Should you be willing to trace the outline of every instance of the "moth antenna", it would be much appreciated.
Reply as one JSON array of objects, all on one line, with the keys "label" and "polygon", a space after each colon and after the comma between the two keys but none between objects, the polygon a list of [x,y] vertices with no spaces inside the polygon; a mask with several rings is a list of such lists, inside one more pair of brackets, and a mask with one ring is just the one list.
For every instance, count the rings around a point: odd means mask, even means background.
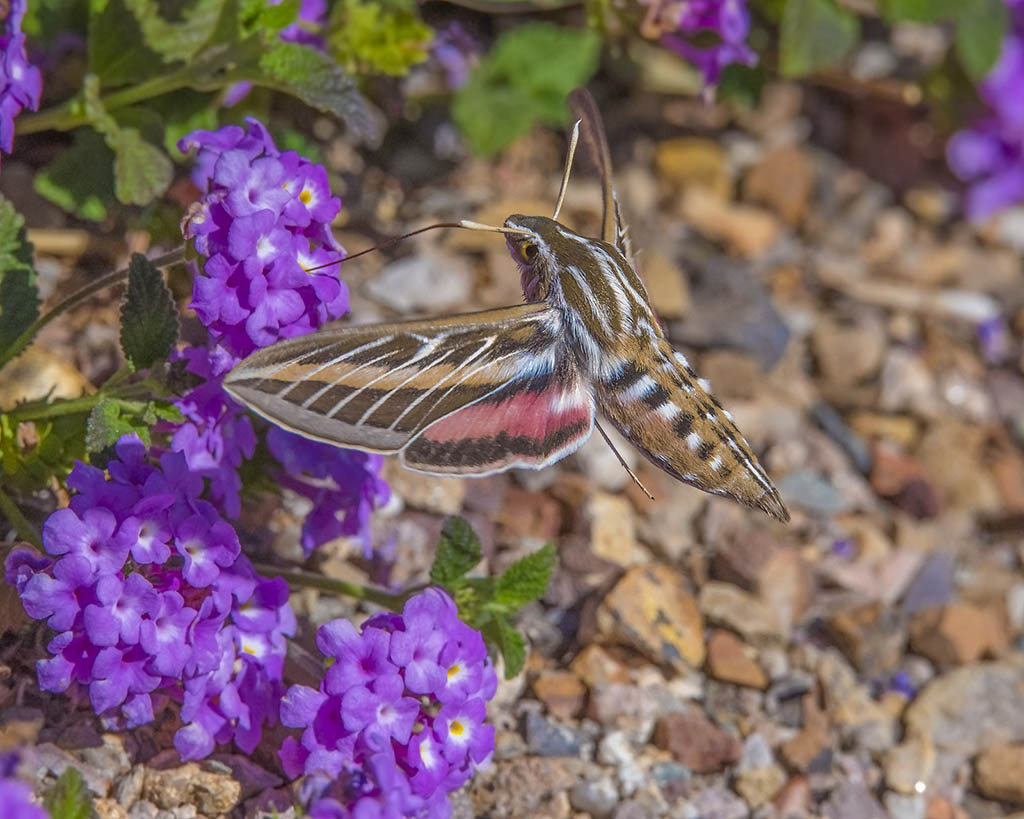
[{"label": "moth antenna", "polygon": [[567,156],[559,191],[552,219],[557,221],[566,193],[576,149],[578,143],[581,120],[577,120],[574,125],[571,134]]},{"label": "moth antenna", "polygon": [[626,463],[624,459],[614,445],[607,433],[595,419],[595,426],[602,436],[623,467],[635,483],[644,493],[650,500],[654,501],[655,499],[651,493],[642,483],[636,475]]},{"label": "moth antenna", "polygon": [[474,230],[500,233],[505,234],[512,234],[531,235],[530,231],[522,229],[502,226],[492,226],[465,219],[451,225],[451,226]]}]

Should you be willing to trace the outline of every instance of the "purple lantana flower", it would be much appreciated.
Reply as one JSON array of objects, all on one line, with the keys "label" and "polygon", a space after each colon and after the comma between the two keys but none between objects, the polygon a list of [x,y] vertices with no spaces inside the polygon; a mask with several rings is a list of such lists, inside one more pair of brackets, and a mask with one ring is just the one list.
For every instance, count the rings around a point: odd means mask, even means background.
[{"label": "purple lantana flower", "polygon": [[37,665],[40,688],[56,693],[75,686],[86,690],[94,710],[112,727],[134,727],[154,719],[154,698],[180,701],[183,726],[174,741],[183,758],[199,758],[211,753],[215,744],[232,740],[247,753],[256,746],[264,725],[276,721],[276,703],[281,696],[285,637],[295,632],[285,581],[261,579],[241,552],[237,535],[212,504],[200,498],[204,478],[190,471],[182,453],[165,453],[156,464],[139,438],[125,435],[118,443],[106,472],[78,463],[66,481],[76,492],[67,508],[54,512],[43,526],[43,544],[51,560],[19,548],[8,555],[4,574],[18,590],[27,614],[46,621],[57,633],[46,647],[51,656]]},{"label": "purple lantana flower", "polygon": [[16,779],[4,777],[0,779],[0,816],[7,817],[11,819],[49,819],[46,810],[34,801],[32,789],[27,784]]},{"label": "purple lantana flower", "polygon": [[1011,205],[1024,201],[1024,95],[1021,91],[1021,79],[1024,75],[1024,3],[1019,0],[1005,0],[1011,15],[1011,28],[1003,42],[999,60],[979,86],[979,95],[989,108],[989,113],[971,127],[955,134],[947,146],[947,157],[951,168],[968,186],[965,205],[968,214],[975,219],[984,219]]},{"label": "purple lantana flower", "polygon": [[14,135],[14,119],[25,108],[38,110],[42,89],[42,82],[40,70],[29,62],[25,44],[26,38],[20,29],[27,6],[27,0],[8,0],[0,31],[0,149],[7,153],[12,152]]},{"label": "purple lantana flower", "polygon": [[[449,809],[446,795],[466,782],[476,769],[487,761],[493,749],[494,728],[485,723],[486,703],[496,692],[497,679],[480,634],[459,620],[454,602],[443,590],[431,588],[408,599],[400,615],[382,614],[369,618],[358,633],[349,621],[337,620],[320,627],[317,639],[319,649],[333,660],[318,689],[293,685],[282,700],[281,719],[286,726],[303,729],[300,739],[288,738],[281,749],[282,764],[291,775],[325,776],[346,783],[341,796],[321,795],[318,816],[362,816],[357,813],[337,813],[343,806],[358,802],[357,793],[367,800],[367,816],[445,816]],[[392,790],[410,804],[409,813],[391,813],[387,801]],[[381,765],[387,768],[390,785],[383,786]]]}]

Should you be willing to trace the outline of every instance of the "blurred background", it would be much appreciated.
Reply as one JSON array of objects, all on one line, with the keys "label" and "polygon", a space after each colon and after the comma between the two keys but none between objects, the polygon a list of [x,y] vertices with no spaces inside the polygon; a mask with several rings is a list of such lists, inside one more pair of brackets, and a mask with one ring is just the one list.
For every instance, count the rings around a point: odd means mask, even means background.
[{"label": "blurred background", "polygon": [[[342,207],[334,233],[350,253],[433,221],[467,218],[496,225],[511,213],[551,214],[565,157],[568,91],[587,85],[604,115],[621,207],[656,314],[757,450],[794,517],[788,525],[674,482],[618,440],[619,449],[657,499],[644,498],[600,438],[552,468],[469,480],[432,478],[383,463],[392,498],[369,523],[397,585],[423,580],[444,515],[462,513],[476,526],[494,570],[552,540],[561,562],[548,594],[522,620],[531,650],[523,673],[501,686],[492,715],[499,729],[494,760],[456,799],[456,816],[732,819],[748,816],[926,819],[1002,817],[1024,809],[1024,154],[1024,4],[1016,0],[688,0],[640,2],[342,0],[241,4],[250,22],[225,35],[216,25],[223,2],[41,2],[24,18],[28,58],[43,78],[40,111],[20,114],[12,154],[3,157],[0,191],[24,217],[45,302],[124,264],[130,251],[165,251],[180,244],[179,220],[198,194],[176,142],[188,132],[258,116],[279,144],[324,164]],[[518,274],[499,236],[438,230],[342,267],[354,322],[477,311],[521,302]],[[92,390],[118,369],[117,299],[108,292],[75,307],[3,374],[0,403]],[[269,529],[276,554],[299,558],[300,501],[245,507],[244,526]],[[595,236],[602,211],[598,180],[581,164],[570,182],[562,220]],[[312,564],[328,576],[366,582],[377,576],[354,543],[341,537],[318,550]],[[335,599],[305,590],[292,602],[314,624],[351,611]],[[5,668],[17,679],[33,678],[9,642]],[[171,289],[185,307],[191,280],[175,273]],[[52,743],[52,724],[42,719],[30,732]],[[200,323],[186,315],[182,338],[199,337]]]}]

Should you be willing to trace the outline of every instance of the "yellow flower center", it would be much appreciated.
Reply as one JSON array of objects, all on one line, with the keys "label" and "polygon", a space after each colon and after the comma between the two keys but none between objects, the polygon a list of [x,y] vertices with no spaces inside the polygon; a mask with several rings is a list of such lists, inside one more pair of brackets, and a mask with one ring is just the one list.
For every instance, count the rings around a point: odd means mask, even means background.
[{"label": "yellow flower center", "polygon": [[465,727],[462,723],[457,720],[451,722],[449,727],[449,731],[452,735],[456,736],[460,736],[465,733]]},{"label": "yellow flower center", "polygon": [[449,680],[453,678],[459,674],[461,670],[460,665],[456,664],[450,667],[447,671],[447,676]]},{"label": "yellow flower center", "polygon": [[303,190],[299,195],[299,199],[305,204],[309,204],[312,198],[312,194],[307,190]]}]

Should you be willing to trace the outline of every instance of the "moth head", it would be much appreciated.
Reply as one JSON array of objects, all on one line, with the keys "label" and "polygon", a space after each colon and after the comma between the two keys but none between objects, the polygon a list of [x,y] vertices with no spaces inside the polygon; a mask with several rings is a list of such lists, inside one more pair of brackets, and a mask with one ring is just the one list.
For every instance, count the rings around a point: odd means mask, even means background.
[{"label": "moth head", "polygon": [[556,250],[560,237],[557,222],[549,218],[537,216],[525,216],[516,214],[509,217],[504,223],[506,242],[514,261],[520,268],[523,291],[527,301],[538,301],[547,298],[552,282],[556,280],[559,266],[556,257]]}]

